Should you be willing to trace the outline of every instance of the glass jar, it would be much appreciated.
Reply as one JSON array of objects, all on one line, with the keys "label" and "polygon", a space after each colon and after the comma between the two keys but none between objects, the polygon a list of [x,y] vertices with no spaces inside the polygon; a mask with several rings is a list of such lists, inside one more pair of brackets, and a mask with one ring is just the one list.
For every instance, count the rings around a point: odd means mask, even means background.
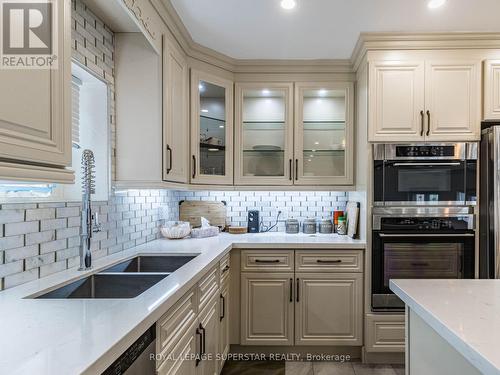
[{"label": "glass jar", "polygon": [[285,225],[286,229],[286,233],[290,234],[294,234],[299,233],[299,222],[297,219],[289,218],[291,219],[287,219]]},{"label": "glass jar", "polygon": [[347,228],[346,221],[345,217],[341,216],[338,219],[337,229],[337,233],[340,235],[346,235],[347,233]]},{"label": "glass jar", "polygon": [[303,233],[306,234],[315,234],[316,232],[317,227],[316,223],[316,219],[312,218],[309,218],[305,219],[302,226],[303,228]]},{"label": "glass jar", "polygon": [[328,234],[332,233],[333,227],[331,220],[327,219],[323,219],[320,221],[319,228],[319,233],[324,234]]}]

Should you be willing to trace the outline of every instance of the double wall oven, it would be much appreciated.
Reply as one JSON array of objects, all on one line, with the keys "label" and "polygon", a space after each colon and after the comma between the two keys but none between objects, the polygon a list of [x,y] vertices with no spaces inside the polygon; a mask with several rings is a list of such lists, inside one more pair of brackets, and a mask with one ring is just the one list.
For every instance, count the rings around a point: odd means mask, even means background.
[{"label": "double wall oven", "polygon": [[476,190],[477,144],[473,143],[444,144],[374,145],[374,200],[372,228],[372,309],[376,311],[397,311],[404,310],[404,304],[389,289],[389,279],[405,279],[474,278],[475,242],[475,223],[474,208],[477,198]]}]

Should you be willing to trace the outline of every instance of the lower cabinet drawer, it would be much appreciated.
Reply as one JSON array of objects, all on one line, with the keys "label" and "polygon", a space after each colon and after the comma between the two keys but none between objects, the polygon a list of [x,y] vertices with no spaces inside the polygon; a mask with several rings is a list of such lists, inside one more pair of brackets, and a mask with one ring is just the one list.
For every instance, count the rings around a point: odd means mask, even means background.
[{"label": "lower cabinet drawer", "polygon": [[195,375],[197,372],[195,356],[199,353],[197,350],[199,345],[195,333],[196,324],[193,324],[185,334],[176,341],[176,345],[163,353],[157,372],[158,375]]},{"label": "lower cabinet drawer", "polygon": [[266,249],[264,250],[242,250],[241,255],[241,271],[244,272],[264,271],[279,272],[294,272],[294,250],[278,250]]},{"label": "lower cabinet drawer", "polygon": [[366,352],[405,352],[405,317],[401,314],[388,315],[372,314],[367,314],[365,319],[366,329]]},{"label": "lower cabinet drawer", "polygon": [[338,250],[297,250],[295,254],[296,272],[302,272],[363,272],[363,250],[344,250],[340,249]]},{"label": "lower cabinet drawer", "polygon": [[219,284],[219,278],[220,278],[218,265],[217,265],[204,275],[198,283],[198,290],[199,302],[198,306],[200,312],[204,308],[216,292],[217,292]]},{"label": "lower cabinet drawer", "polygon": [[158,320],[156,328],[157,334],[156,353],[162,353],[166,351],[172,350],[173,347],[195,322],[197,318],[197,300],[195,290],[193,289],[187,293],[165,314]]}]

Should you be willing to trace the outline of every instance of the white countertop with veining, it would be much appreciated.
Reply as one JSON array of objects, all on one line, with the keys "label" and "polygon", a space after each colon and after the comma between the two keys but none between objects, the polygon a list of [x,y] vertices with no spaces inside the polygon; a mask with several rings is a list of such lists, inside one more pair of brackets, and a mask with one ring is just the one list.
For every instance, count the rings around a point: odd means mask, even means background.
[{"label": "white countertop with veining", "polygon": [[390,280],[390,289],[403,300],[406,304],[474,366],[484,374],[500,374],[500,280]]},{"label": "white countertop with veining", "polygon": [[[200,239],[170,240],[163,239],[150,242],[132,249],[95,261],[93,271],[81,272],[71,269],[10,289],[0,292],[0,374],[56,375],[61,374],[98,374],[104,370],[149,327],[153,324],[225,254],[233,248],[259,248],[328,249],[365,248],[365,242],[335,235],[290,235],[275,232],[269,233],[236,235],[222,234],[217,237]],[[28,299],[24,297],[82,278],[138,254],[148,254],[153,253],[170,254],[201,254],[194,259],[134,299]]]}]

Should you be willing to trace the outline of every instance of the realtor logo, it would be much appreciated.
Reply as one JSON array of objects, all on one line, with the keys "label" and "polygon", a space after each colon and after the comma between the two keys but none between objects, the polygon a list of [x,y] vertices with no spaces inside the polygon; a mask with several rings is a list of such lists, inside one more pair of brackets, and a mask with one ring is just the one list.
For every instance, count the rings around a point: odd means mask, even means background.
[{"label": "realtor logo", "polygon": [[52,69],[57,68],[56,58],[57,38],[57,17],[55,0],[0,0],[0,18],[2,25],[0,29],[1,35],[1,68],[6,69]]}]

